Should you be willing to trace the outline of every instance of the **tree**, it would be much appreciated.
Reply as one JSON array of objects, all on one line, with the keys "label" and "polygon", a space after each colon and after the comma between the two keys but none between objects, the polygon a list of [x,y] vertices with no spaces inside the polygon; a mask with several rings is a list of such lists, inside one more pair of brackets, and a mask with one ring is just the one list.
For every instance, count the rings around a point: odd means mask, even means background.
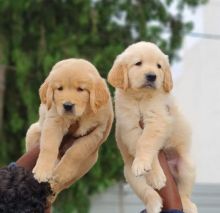
[{"label": "tree", "polygon": [[[18,157],[23,151],[25,133],[30,124],[37,120],[39,103],[38,91],[39,87],[49,72],[53,64],[64,58],[77,57],[85,58],[92,62],[98,69],[103,77],[106,77],[115,57],[128,45],[139,40],[145,40],[155,42],[170,56],[171,61],[177,56],[177,52],[181,45],[185,34],[192,30],[192,23],[183,21],[183,12],[186,7],[195,8],[207,0],[165,0],[161,1],[157,0],[45,0],[0,0],[0,12],[1,16],[0,23],[0,49],[2,53],[1,63],[5,68],[6,89],[4,94],[3,123],[3,133],[0,144],[0,164],[4,164]],[[83,178],[69,190],[61,196],[56,205],[58,210],[62,207],[62,212],[70,212],[70,208],[80,213],[87,212],[89,203],[88,195],[101,190],[123,177],[121,157],[116,149],[113,132],[106,143],[102,146],[99,160],[93,169]],[[169,7],[175,3],[176,7],[176,14],[174,15],[169,11]],[[167,35],[165,39],[164,32]]]}]

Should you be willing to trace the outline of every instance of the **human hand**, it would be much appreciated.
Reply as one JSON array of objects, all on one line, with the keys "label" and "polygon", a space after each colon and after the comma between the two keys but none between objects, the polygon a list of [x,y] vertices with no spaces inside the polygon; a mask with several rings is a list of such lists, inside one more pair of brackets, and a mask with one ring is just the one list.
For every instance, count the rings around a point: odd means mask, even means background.
[{"label": "human hand", "polygon": [[[177,210],[182,211],[182,205],[179,193],[174,179],[170,171],[166,157],[163,151],[160,151],[159,155],[158,156],[159,161],[167,180],[166,183],[166,185],[161,189],[158,192],[161,197],[163,201],[163,211],[172,210]],[[146,210],[144,210],[140,213],[146,213]]]},{"label": "human hand", "polygon": [[160,151],[158,158],[161,166],[167,179],[166,185],[160,190],[158,192],[162,198],[163,200],[163,210],[171,210],[169,209],[183,210],[182,205],[180,197],[176,183],[170,171],[170,169],[165,155],[163,151]]}]

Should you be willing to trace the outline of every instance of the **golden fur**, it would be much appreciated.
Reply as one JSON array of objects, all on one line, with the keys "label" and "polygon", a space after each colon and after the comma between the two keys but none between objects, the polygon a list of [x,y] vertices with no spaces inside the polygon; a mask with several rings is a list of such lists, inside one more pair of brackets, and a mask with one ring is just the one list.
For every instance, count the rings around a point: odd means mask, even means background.
[{"label": "golden fur", "polygon": [[189,155],[191,139],[191,132],[187,123],[175,104],[173,98],[169,93],[173,86],[170,68],[167,56],[154,44],[147,42],[139,42],[130,46],[121,54],[116,59],[109,73],[108,78],[109,83],[116,88],[115,99],[116,123],[116,136],[117,144],[124,161],[124,174],[128,183],[130,184],[134,191],[144,203],[148,213],[160,213],[162,206],[162,201],[159,195],[154,189],[160,189],[165,185],[166,179],[157,157],[159,150],[163,149],[171,163],[170,166],[178,186],[185,213],[197,213],[196,205],[191,202],[190,197],[194,180],[194,170]]},{"label": "golden fur", "polygon": [[[113,119],[113,112],[110,94],[105,81],[100,76],[95,67],[87,61],[82,59],[68,59],[59,62],[55,65],[47,78],[40,88],[39,92],[41,101],[39,112],[39,121],[31,125],[26,136],[26,149],[28,150],[40,141],[40,152],[38,160],[33,171],[35,178],[41,182],[49,180],[52,186],[54,192],[58,192],[67,187],[86,173],[97,161],[99,146],[106,140],[111,128]],[[60,161],[58,158],[58,150],[63,137],[67,132],[76,138],[73,145],[67,151]],[[74,104],[74,108],[70,111],[66,111],[63,104],[65,103]],[[77,124],[79,126],[73,133],[69,129],[70,125]]]}]

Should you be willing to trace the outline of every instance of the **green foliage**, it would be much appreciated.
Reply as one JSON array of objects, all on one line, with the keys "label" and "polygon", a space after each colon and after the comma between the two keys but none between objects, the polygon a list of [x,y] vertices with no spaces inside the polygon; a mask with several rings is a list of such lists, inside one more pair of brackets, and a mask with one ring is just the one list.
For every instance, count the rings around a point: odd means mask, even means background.
[{"label": "green foliage", "polygon": [[[182,13],[186,7],[195,8],[206,0],[166,0],[162,1],[156,0],[53,0],[0,0],[0,48],[1,64],[7,65],[6,80],[6,92],[5,97],[3,135],[1,139],[0,160],[0,165],[10,162],[20,156],[23,151],[25,133],[30,124],[37,120],[39,103],[38,91],[39,87],[49,72],[53,64],[62,59],[73,57],[81,57],[90,60],[98,69],[103,77],[106,77],[115,57],[128,45],[139,40],[145,40],[155,42],[170,56],[171,62],[177,55],[177,51],[181,45],[185,34],[192,29],[192,24],[183,22]],[[122,161],[115,144],[113,132],[108,140],[101,148],[99,160],[92,170],[74,186],[61,195],[56,204],[58,212],[88,212],[89,195],[103,190],[114,182],[122,178]],[[172,15],[168,8],[172,3],[176,3],[176,14]],[[164,33],[167,35],[165,39]]]}]

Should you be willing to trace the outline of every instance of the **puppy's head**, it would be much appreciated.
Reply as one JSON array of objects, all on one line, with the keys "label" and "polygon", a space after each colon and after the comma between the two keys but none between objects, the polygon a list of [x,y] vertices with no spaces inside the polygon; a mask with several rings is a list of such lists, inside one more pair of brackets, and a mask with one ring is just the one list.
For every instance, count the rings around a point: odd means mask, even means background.
[{"label": "puppy's head", "polygon": [[130,46],[121,54],[117,57],[108,75],[108,81],[112,86],[126,90],[127,88],[138,89],[149,89],[154,90],[158,89],[163,88],[165,92],[169,92],[172,88],[173,85],[168,57],[154,44],[149,42],[139,42]]},{"label": "puppy's head", "polygon": [[101,77],[96,69],[92,64],[85,60],[81,59],[68,59],[59,62],[53,67],[48,77],[45,81],[41,86],[39,91],[40,97],[42,103],[46,104],[48,109],[54,104],[59,115],[64,116],[79,117],[83,115],[84,113],[92,110],[95,114],[102,105],[106,104],[110,96],[105,82]]}]

